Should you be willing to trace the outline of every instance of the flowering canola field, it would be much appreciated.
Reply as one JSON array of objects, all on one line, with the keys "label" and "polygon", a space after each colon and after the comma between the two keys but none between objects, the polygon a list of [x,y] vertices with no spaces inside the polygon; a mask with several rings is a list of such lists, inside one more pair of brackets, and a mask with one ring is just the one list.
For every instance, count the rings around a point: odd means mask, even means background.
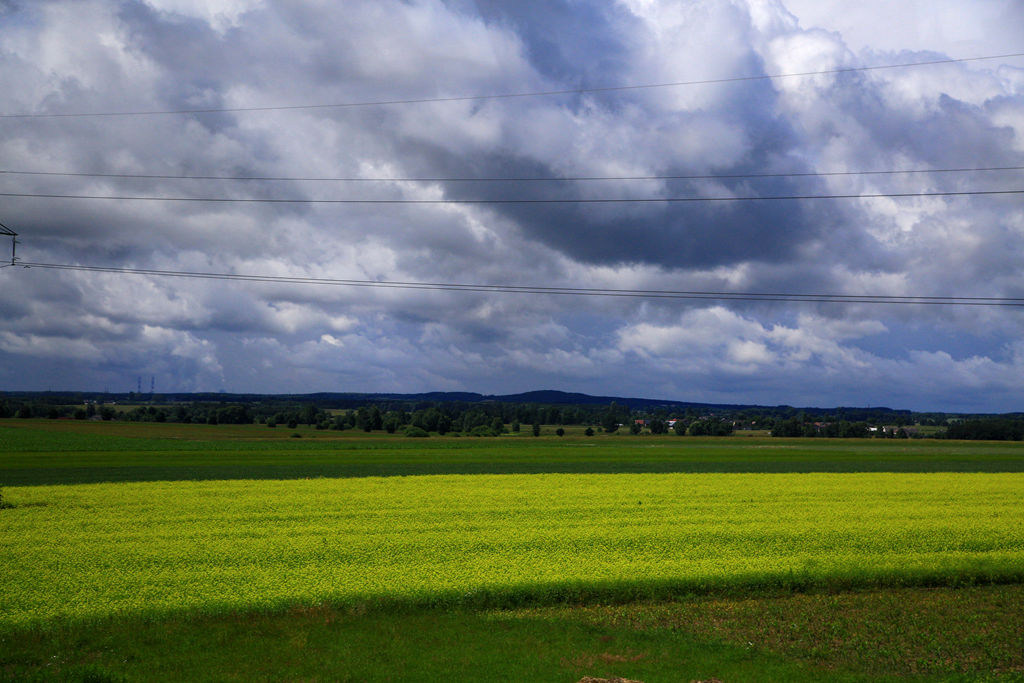
[{"label": "flowering canola field", "polygon": [[1024,581],[1024,473],[916,473],[686,474],[629,474],[451,475],[345,479],[192,481],[4,487],[4,497],[16,506],[0,512],[0,630],[60,620],[83,621],[115,615],[159,616],[170,613],[279,608],[315,604],[511,605],[581,599],[627,599],[756,586],[827,586],[956,584],[967,581]]}]

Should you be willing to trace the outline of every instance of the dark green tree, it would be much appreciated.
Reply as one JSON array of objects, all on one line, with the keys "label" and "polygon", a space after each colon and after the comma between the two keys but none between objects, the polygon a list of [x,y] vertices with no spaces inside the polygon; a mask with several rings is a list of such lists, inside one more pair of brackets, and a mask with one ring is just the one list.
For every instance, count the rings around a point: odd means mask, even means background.
[{"label": "dark green tree", "polygon": [[453,425],[451,417],[446,414],[439,414],[436,426],[436,430],[439,435],[444,435],[451,431]]},{"label": "dark green tree", "polygon": [[791,418],[776,422],[771,431],[772,437],[799,437],[803,435],[802,423],[796,418]]},{"label": "dark green tree", "polygon": [[618,428],[621,421],[617,404],[613,401],[607,410],[601,418],[600,425],[606,433],[614,433]]}]

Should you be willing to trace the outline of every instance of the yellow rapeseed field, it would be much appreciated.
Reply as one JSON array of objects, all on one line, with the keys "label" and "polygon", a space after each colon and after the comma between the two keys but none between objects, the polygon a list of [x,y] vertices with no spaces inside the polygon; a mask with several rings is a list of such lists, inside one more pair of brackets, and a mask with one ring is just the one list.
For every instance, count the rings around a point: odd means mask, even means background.
[{"label": "yellow rapeseed field", "polygon": [[300,604],[520,604],[606,595],[609,600],[758,586],[924,585],[1024,579],[1024,473],[966,474],[620,474],[454,475],[348,479],[188,481],[4,488],[5,497],[17,506],[0,513],[0,627],[18,627],[60,619],[76,621],[121,614],[161,616],[166,613],[278,608]]}]

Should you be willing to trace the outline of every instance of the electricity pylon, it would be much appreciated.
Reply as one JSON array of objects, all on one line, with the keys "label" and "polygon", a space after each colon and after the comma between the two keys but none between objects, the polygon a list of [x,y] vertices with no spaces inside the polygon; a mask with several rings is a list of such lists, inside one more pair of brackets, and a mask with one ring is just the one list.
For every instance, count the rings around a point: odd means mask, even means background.
[{"label": "electricity pylon", "polygon": [[16,237],[19,234],[2,224],[0,224],[0,235],[7,235],[12,237],[12,243],[11,260],[9,265],[13,266],[17,263],[16,250],[17,241]]}]

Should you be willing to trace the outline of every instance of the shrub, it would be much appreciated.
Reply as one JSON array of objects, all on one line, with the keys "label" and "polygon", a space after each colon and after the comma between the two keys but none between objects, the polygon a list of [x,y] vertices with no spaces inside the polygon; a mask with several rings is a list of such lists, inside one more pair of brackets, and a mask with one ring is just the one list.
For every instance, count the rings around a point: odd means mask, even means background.
[{"label": "shrub", "polygon": [[429,433],[423,429],[419,427],[415,426],[411,426],[406,429],[404,433],[406,437],[421,438],[428,437]]}]

